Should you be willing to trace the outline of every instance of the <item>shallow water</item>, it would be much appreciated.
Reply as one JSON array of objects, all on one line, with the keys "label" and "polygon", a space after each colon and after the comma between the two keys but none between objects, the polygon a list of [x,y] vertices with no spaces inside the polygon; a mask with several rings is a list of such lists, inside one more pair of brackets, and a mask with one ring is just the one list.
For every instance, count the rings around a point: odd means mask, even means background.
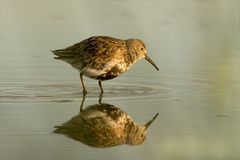
[{"label": "shallow water", "polygon": [[[240,159],[239,149],[240,145],[240,51],[240,4],[239,0],[205,1],[196,0],[168,1],[138,1],[132,0],[120,1],[108,0],[100,1],[41,1],[27,0],[0,0],[0,7],[0,149],[0,159],[8,160],[19,159],[147,159],[153,160],[158,159],[170,160],[175,159],[209,159],[213,160]],[[143,60],[134,65],[132,69],[118,78],[102,83],[105,91],[102,101],[119,107],[130,115],[138,124],[143,124],[151,119],[156,113],[160,113],[158,117],[149,129],[147,137],[143,144],[135,146],[123,145],[102,149],[91,147],[62,135],[53,133],[54,127],[65,122],[78,114],[82,98],[78,72],[65,63],[54,60],[53,56],[49,50],[63,48],[91,36],[100,34],[123,38],[135,37],[143,39],[148,47],[149,55],[161,69],[158,73],[149,63]],[[96,81],[85,78],[86,86],[89,91],[85,102],[86,106],[97,104],[100,91]]]}]

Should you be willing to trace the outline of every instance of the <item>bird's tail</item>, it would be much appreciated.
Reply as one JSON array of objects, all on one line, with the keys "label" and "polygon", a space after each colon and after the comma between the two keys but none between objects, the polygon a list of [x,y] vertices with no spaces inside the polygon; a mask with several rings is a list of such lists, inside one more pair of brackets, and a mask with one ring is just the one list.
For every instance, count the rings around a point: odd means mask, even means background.
[{"label": "bird's tail", "polygon": [[70,51],[64,49],[61,49],[57,50],[52,50],[53,54],[57,56],[53,58],[64,61],[72,65],[73,66],[75,61],[78,54],[76,52]]},{"label": "bird's tail", "polygon": [[57,50],[52,50],[53,54],[57,56],[53,58],[60,60],[61,60],[71,65],[73,65],[71,66],[79,70],[82,66],[82,58],[84,57],[80,56],[81,55],[77,52],[71,51],[64,49],[61,49]]},{"label": "bird's tail", "polygon": [[76,56],[76,53],[71,51],[67,51],[63,49],[58,49],[60,50],[50,50],[54,53],[53,54],[57,56],[58,57],[54,57],[55,59],[59,59],[72,58]]}]

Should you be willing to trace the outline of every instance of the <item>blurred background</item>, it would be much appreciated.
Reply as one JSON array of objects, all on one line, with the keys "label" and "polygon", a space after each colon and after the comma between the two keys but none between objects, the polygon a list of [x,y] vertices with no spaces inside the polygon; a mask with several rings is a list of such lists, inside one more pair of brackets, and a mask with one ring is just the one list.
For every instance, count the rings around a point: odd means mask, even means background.
[{"label": "blurred background", "polygon": [[[175,159],[234,160],[240,159],[240,125],[240,0],[109,0],[41,0],[0,0],[0,159],[8,160],[17,159],[140,159],[158,160],[157,159],[171,160]],[[69,65],[60,61],[54,60],[50,50],[64,48],[94,35],[105,35],[123,39],[134,38],[142,39],[146,44],[150,56],[160,68],[159,73],[148,63],[143,60],[134,65],[130,71],[115,79],[103,83],[105,90],[103,101],[120,107],[139,123],[144,123],[152,117],[155,113],[159,112],[159,116],[149,130],[147,140],[140,146],[130,146],[124,145],[111,148],[100,149],[92,148],[63,136],[52,133],[54,125],[59,125],[78,114],[81,101],[81,89],[78,72]],[[86,105],[91,105],[97,103],[99,89],[96,81],[86,78],[86,85],[90,91],[86,100]]]}]

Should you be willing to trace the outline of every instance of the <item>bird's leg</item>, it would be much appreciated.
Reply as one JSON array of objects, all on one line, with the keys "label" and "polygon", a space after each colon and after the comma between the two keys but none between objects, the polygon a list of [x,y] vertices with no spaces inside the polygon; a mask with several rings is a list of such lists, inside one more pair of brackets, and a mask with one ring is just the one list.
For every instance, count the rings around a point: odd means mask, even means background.
[{"label": "bird's leg", "polygon": [[103,94],[102,91],[99,95],[99,100],[98,101],[100,105],[102,102],[102,98]]},{"label": "bird's leg", "polygon": [[83,106],[85,99],[85,95],[83,95],[83,97],[80,107],[80,112],[83,112]]},{"label": "bird's leg", "polygon": [[101,90],[101,94],[103,94],[104,90],[103,92],[102,83],[101,82],[103,81],[99,80],[98,83]]},{"label": "bird's leg", "polygon": [[83,73],[80,73],[80,78],[83,90],[83,95],[85,96],[87,93],[83,80]]}]

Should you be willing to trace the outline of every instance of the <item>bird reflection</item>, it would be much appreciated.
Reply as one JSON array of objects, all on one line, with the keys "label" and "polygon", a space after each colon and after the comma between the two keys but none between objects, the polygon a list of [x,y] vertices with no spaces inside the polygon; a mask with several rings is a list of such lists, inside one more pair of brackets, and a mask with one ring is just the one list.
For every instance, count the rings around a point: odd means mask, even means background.
[{"label": "bird reflection", "polygon": [[87,145],[94,147],[109,147],[123,144],[134,145],[139,145],[144,141],[146,137],[146,133],[148,128],[157,117],[158,113],[148,122],[144,125],[140,125],[134,122],[133,120],[126,112],[115,106],[110,104],[102,103],[101,102],[102,97],[100,96],[99,100],[99,104],[90,105],[84,109],[83,106],[85,100],[84,96],[80,108],[80,113],[76,116],[71,119],[60,126],[55,127],[54,133],[58,133],[66,135],[68,137],[81,142]]}]

